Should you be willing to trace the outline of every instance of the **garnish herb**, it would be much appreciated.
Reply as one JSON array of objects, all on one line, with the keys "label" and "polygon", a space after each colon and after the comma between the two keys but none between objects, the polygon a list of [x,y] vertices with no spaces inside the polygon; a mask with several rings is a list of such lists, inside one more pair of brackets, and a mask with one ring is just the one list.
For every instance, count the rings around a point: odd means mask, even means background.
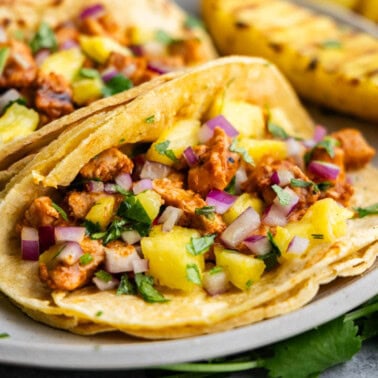
[{"label": "garnish herb", "polygon": [[113,95],[124,91],[129,89],[133,87],[133,85],[132,81],[128,78],[121,74],[118,74],[113,77],[106,83],[102,89],[102,93],[104,97],[108,97]]},{"label": "garnish herb", "polygon": [[216,274],[222,272],[223,272],[223,268],[219,266],[216,266],[212,268],[209,272],[210,275]]},{"label": "garnish herb", "polygon": [[201,237],[194,238],[194,237],[191,238],[190,243],[186,244],[186,250],[192,255],[196,256],[204,253],[208,251],[210,247],[214,244],[215,234],[211,235],[208,235]]},{"label": "garnish herb", "polygon": [[317,186],[318,187],[320,191],[325,191],[334,185],[333,183],[328,181],[323,181],[325,182],[318,183]]},{"label": "garnish herb", "polygon": [[150,303],[161,302],[167,302],[168,300],[157,290],[153,287],[154,281],[152,277],[141,273],[137,273],[136,275],[135,273],[135,281],[137,288],[138,292],[145,301]]},{"label": "garnish herb", "polygon": [[378,214],[378,203],[371,205],[364,208],[362,207],[358,207],[354,209],[357,213],[357,216],[360,218],[370,215]]},{"label": "garnish herb", "polygon": [[155,145],[155,149],[160,155],[164,155],[168,158],[174,162],[175,162],[178,160],[173,151],[174,150],[168,149],[168,148],[170,144],[170,141],[168,140],[165,141],[160,143],[158,143]]},{"label": "garnish herb", "polygon": [[109,273],[103,270],[100,270],[95,273],[95,276],[101,280],[106,283],[110,282],[112,279],[112,275]]},{"label": "garnish herb", "polygon": [[290,202],[291,198],[290,194],[286,192],[279,186],[275,184],[271,186],[275,193],[276,193],[279,200],[279,203],[283,206],[287,206]]},{"label": "garnish herb", "polygon": [[121,280],[116,293],[118,295],[129,294],[134,295],[132,294],[136,294],[136,289],[132,282],[130,281],[128,276],[127,274],[123,274],[121,278]]},{"label": "garnish herb", "polygon": [[0,75],[2,75],[4,69],[9,56],[10,49],[7,47],[4,47],[0,48]]},{"label": "garnish herb", "polygon": [[246,283],[246,288],[248,289],[253,285],[253,281],[252,280],[248,280]]},{"label": "garnish herb", "polygon": [[312,239],[317,239],[319,240],[324,239],[324,235],[322,234],[312,234],[310,235],[314,238]]},{"label": "garnish herb", "polygon": [[338,49],[342,48],[342,43],[340,41],[331,39],[324,41],[321,45],[321,47],[328,49]]},{"label": "garnish herb", "polygon": [[40,25],[38,30],[31,41],[30,44],[33,54],[34,54],[41,49],[46,48],[51,50],[52,51],[56,51],[58,46],[56,38],[54,33],[47,23],[43,22]]},{"label": "garnish herb", "polygon": [[161,44],[168,45],[174,42],[175,41],[166,31],[162,30],[157,30],[155,34],[155,40],[161,43]]},{"label": "garnish herb", "polygon": [[11,336],[9,334],[4,332],[5,333],[0,333],[0,339],[3,338],[8,338]]},{"label": "garnish herb", "polygon": [[103,311],[99,311],[94,315],[97,317],[99,317],[103,315]]},{"label": "garnish herb", "polygon": [[278,265],[278,257],[282,255],[281,254],[280,250],[274,240],[272,233],[269,231],[267,234],[268,240],[270,241],[271,245],[271,251],[268,253],[264,255],[256,257],[264,261],[266,268],[267,272],[268,271],[272,269],[276,266]]},{"label": "garnish herb", "polygon": [[200,215],[202,215],[209,219],[214,219],[215,207],[216,206],[205,206],[201,208],[196,208],[195,210],[195,214]]},{"label": "garnish herb", "polygon": [[224,190],[228,193],[234,195],[236,194],[236,176],[234,176],[231,180],[227,186]]},{"label": "garnish herb", "polygon": [[89,263],[93,261],[93,256],[91,254],[87,253],[86,253],[81,256],[80,255],[79,261],[80,265],[84,265],[84,266],[89,264]]},{"label": "garnish herb", "polygon": [[186,276],[188,280],[189,281],[197,285],[201,285],[202,284],[201,280],[201,276],[197,265],[195,264],[188,264],[186,267]]},{"label": "garnish herb", "polygon": [[[101,229],[100,225],[97,222],[96,224],[90,221],[86,220],[84,222],[84,227],[86,228],[86,232],[91,238],[96,239],[98,239],[102,237],[98,237],[96,238],[95,235],[100,233]],[[105,232],[100,234],[104,234],[105,236]]]},{"label": "garnish herb", "polygon": [[185,27],[189,29],[198,28],[204,28],[203,23],[197,18],[191,15],[189,15],[186,19],[184,25]]},{"label": "garnish herb", "polygon": [[321,190],[317,184],[311,181],[307,181],[300,179],[293,178],[292,180],[291,178],[290,185],[293,187],[307,188],[312,187],[314,193],[318,193]]},{"label": "garnish herb", "polygon": [[127,224],[126,220],[122,219],[114,219],[110,225],[107,230],[101,238],[102,238],[105,245],[114,240],[120,239],[121,235],[121,234],[124,230],[124,226]]},{"label": "garnish herb", "polygon": [[97,70],[88,68],[81,68],[79,71],[79,75],[84,78],[94,79],[95,78],[99,78],[100,76],[99,72]]},{"label": "garnish herb", "polygon": [[339,145],[340,144],[338,140],[334,138],[330,137],[325,137],[324,139],[316,144],[314,148],[324,148],[327,152],[328,154],[332,159],[335,155],[335,147]]},{"label": "garnish herb", "polygon": [[145,119],[145,123],[150,124],[155,122],[155,115],[152,115],[150,116]]},{"label": "garnish herb", "polygon": [[68,221],[68,217],[66,212],[58,205],[56,203],[52,202],[52,206],[62,217],[65,221]]},{"label": "garnish herb", "polygon": [[240,154],[245,162],[249,164],[254,164],[253,158],[251,157],[246,149],[237,145],[237,140],[234,138],[229,148],[230,151],[233,152]]},{"label": "garnish herb", "polygon": [[132,193],[128,191],[123,188],[119,185],[118,184],[114,184],[114,189],[119,193],[125,196],[128,196]]},{"label": "garnish herb", "polygon": [[280,126],[276,125],[275,123],[269,122],[268,123],[268,130],[272,135],[273,137],[281,139],[288,139],[289,137],[289,136],[285,130]]}]

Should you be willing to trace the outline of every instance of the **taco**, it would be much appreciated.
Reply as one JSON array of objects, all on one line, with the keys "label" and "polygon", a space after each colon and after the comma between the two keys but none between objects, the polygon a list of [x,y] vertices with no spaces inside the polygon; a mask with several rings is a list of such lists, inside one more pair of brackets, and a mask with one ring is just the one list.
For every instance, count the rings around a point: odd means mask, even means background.
[{"label": "taco", "polygon": [[[114,1],[104,0],[100,1],[88,0],[82,1],[66,0],[57,2],[52,0],[36,1],[17,0],[5,3],[0,10],[0,170],[6,170],[13,163],[53,140],[63,130],[93,113],[106,110],[122,101],[122,96],[113,100],[108,97],[136,86],[162,74],[207,61],[216,56],[214,48],[204,30],[194,18],[187,15],[177,5],[166,0],[146,0],[138,1],[120,0]],[[73,112],[81,107],[81,112]]]},{"label": "taco", "polygon": [[[81,334],[87,334],[115,330],[146,338],[175,338],[221,331],[292,311],[309,302],[316,294],[320,286],[342,276],[361,274],[373,265],[377,256],[378,220],[374,203],[378,175],[375,169],[367,166],[374,152],[357,130],[346,129],[327,136],[325,128],[315,127],[285,80],[275,67],[263,60],[243,57],[228,57],[211,62],[182,74],[127,103],[110,110],[105,117],[90,116],[77,128],[68,131],[39,152],[15,179],[14,185],[8,189],[0,206],[4,220],[0,238],[3,248],[0,254],[0,289],[29,316],[47,324]],[[64,145],[78,129],[92,129],[89,134],[63,156]]]}]

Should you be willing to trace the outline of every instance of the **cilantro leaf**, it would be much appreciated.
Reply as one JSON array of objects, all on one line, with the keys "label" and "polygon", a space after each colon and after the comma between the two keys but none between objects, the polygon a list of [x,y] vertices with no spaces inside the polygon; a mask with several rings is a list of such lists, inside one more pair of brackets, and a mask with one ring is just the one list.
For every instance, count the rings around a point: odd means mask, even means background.
[{"label": "cilantro leaf", "polygon": [[84,266],[89,264],[89,263],[93,261],[93,256],[91,254],[87,253],[86,253],[81,256],[80,255],[79,261],[80,265],[84,265]]},{"label": "cilantro leaf", "polygon": [[334,138],[330,137],[325,137],[322,141],[318,142],[314,147],[315,148],[323,148],[327,151],[328,155],[332,158],[335,156],[335,147],[339,145],[340,144],[338,140]]},{"label": "cilantro leaf", "polygon": [[215,207],[216,206],[205,206],[201,208],[196,208],[195,210],[195,214],[200,215],[202,215],[209,219],[214,219]]},{"label": "cilantro leaf", "polygon": [[234,152],[240,154],[245,162],[249,164],[254,164],[253,158],[251,157],[246,149],[242,147],[238,146],[236,138],[234,138],[229,148],[229,151]]},{"label": "cilantro leaf", "polygon": [[117,289],[116,294],[119,295],[128,294],[132,294],[132,295],[136,294],[136,288],[129,279],[128,275],[127,274],[123,274],[121,278],[120,283]]},{"label": "cilantro leaf", "polygon": [[281,256],[281,252],[274,240],[272,233],[270,231],[266,234],[271,244],[271,251],[265,255],[257,256],[257,258],[263,260],[265,264],[266,268],[267,272],[268,271],[272,269],[276,266],[278,265],[278,257]]},{"label": "cilantro leaf", "polygon": [[92,237],[93,237],[93,234],[100,233],[101,229],[100,225],[97,222],[96,224],[90,221],[86,220],[84,222],[84,226],[86,229],[86,233]]},{"label": "cilantro leaf", "polygon": [[110,241],[116,240],[120,238],[126,224],[126,220],[122,219],[114,219],[106,231],[106,232],[103,238],[103,242],[106,246]]},{"label": "cilantro leaf", "polygon": [[175,40],[175,39],[170,36],[166,31],[162,30],[157,30],[155,33],[155,40],[161,43],[161,44],[168,45],[176,41]]},{"label": "cilantro leaf", "polygon": [[362,208],[364,207],[358,207],[354,209],[356,211],[359,218],[365,217],[365,216],[378,214],[378,203],[372,205]]},{"label": "cilantro leaf", "polygon": [[186,267],[186,277],[188,280],[189,281],[197,285],[201,285],[202,284],[200,272],[198,266],[195,264],[187,264]]},{"label": "cilantro leaf", "polygon": [[334,183],[327,181],[323,181],[325,182],[321,182],[317,184],[318,189],[321,191],[325,191],[329,189],[330,187],[334,186]]},{"label": "cilantro leaf", "polygon": [[236,193],[236,176],[234,176],[231,180],[227,186],[224,190],[226,192],[230,194],[235,195]]},{"label": "cilantro leaf", "polygon": [[95,273],[95,276],[104,282],[107,283],[112,280],[112,275],[109,273],[103,270],[100,270]]},{"label": "cilantro leaf", "polygon": [[0,333],[0,339],[4,338],[8,338],[11,336],[9,334],[4,332],[5,333]]},{"label": "cilantro leaf", "polygon": [[10,49],[7,47],[3,47],[1,48],[0,49],[0,74],[1,76],[6,65],[9,55]]},{"label": "cilantro leaf", "polygon": [[298,179],[294,178],[290,180],[290,185],[293,187],[306,188],[310,188],[312,187],[314,193],[319,193],[320,190],[317,184],[311,181],[307,181],[300,179]]},{"label": "cilantro leaf", "polygon": [[184,27],[189,28],[187,29],[200,28],[204,29],[204,25],[203,24],[197,17],[190,15],[188,15],[184,23]]},{"label": "cilantro leaf", "polygon": [[268,130],[272,135],[274,137],[280,139],[288,139],[289,137],[289,136],[285,130],[282,127],[275,124],[271,122],[268,122]]},{"label": "cilantro leaf", "polygon": [[155,122],[155,115],[152,115],[146,118],[145,119],[145,123],[150,124]]},{"label": "cilantro leaf", "polygon": [[155,144],[155,149],[160,155],[164,155],[168,158],[174,162],[175,162],[178,160],[173,151],[174,150],[168,149],[168,148],[170,144],[170,141],[168,140],[165,141],[160,143]]},{"label": "cilantro leaf", "polygon": [[100,76],[99,72],[95,69],[87,68],[81,68],[79,71],[79,75],[84,78],[94,79],[95,78],[99,78]]},{"label": "cilantro leaf", "polygon": [[107,82],[106,83],[102,89],[102,93],[104,97],[108,97],[113,95],[124,91],[129,89],[133,87],[133,85],[132,81],[128,78],[121,74],[118,74],[113,77]]},{"label": "cilantro leaf", "polygon": [[339,318],[322,326],[280,343],[274,346],[274,356],[266,360],[264,365],[269,371],[269,376],[272,378],[278,377],[287,378],[297,378],[308,377],[313,374],[317,374],[330,367],[348,360],[361,349],[361,339],[357,334],[358,329],[352,321],[343,322],[343,318]]},{"label": "cilantro leaf", "polygon": [[42,22],[40,25],[38,30],[31,41],[30,44],[33,54],[34,54],[41,49],[46,48],[51,50],[52,51],[56,51],[58,46],[56,38],[54,32],[46,22]]},{"label": "cilantro leaf", "polygon": [[328,49],[340,49],[342,48],[342,44],[341,41],[332,39],[330,39],[322,42],[321,47]]},{"label": "cilantro leaf", "polygon": [[152,303],[159,302],[167,302],[168,300],[157,290],[153,287],[154,281],[152,277],[141,273],[137,273],[136,275],[135,273],[135,281],[137,288],[138,292],[146,302]]},{"label": "cilantro leaf", "polygon": [[61,216],[65,221],[68,221],[68,217],[66,212],[58,205],[56,203],[52,202],[52,206]]},{"label": "cilantro leaf", "polygon": [[191,242],[186,245],[186,250],[192,255],[196,256],[204,253],[208,251],[210,247],[214,244],[215,234],[211,234],[213,235],[207,235],[202,237],[198,237],[196,238],[192,237],[190,241]]},{"label": "cilantro leaf", "polygon": [[315,239],[320,240],[324,239],[324,235],[322,234],[311,234],[312,238]]},{"label": "cilantro leaf", "polygon": [[275,184],[271,186],[275,193],[276,193],[279,200],[279,202],[282,206],[286,206],[290,204],[291,198],[290,194],[288,193],[283,189],[279,186]]}]

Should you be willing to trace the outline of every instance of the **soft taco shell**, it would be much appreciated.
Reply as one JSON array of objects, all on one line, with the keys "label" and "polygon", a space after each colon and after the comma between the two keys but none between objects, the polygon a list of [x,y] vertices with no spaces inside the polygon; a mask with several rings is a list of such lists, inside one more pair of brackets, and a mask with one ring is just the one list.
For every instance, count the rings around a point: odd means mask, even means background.
[{"label": "soft taco shell", "polygon": [[[230,57],[212,62],[181,75],[141,95],[129,103],[116,107],[100,118],[95,115],[85,120],[80,126],[81,130],[92,130],[82,141],[75,133],[78,128],[68,131],[40,152],[31,164],[27,165],[6,193],[1,209],[5,220],[0,236],[0,243],[5,246],[0,255],[0,265],[8,267],[0,271],[0,289],[34,318],[58,327],[84,333],[88,323],[93,324],[92,332],[111,328],[143,337],[162,338],[172,338],[212,332],[246,324],[293,310],[310,301],[316,293],[320,284],[326,283],[340,275],[360,274],[362,269],[352,268],[364,265],[366,269],[373,263],[377,252],[375,247],[369,248],[378,239],[377,216],[350,220],[347,235],[331,245],[321,244],[309,250],[299,258],[283,264],[277,269],[266,274],[246,292],[234,290],[211,298],[201,290],[186,293],[160,288],[169,302],[151,305],[134,296],[117,296],[114,291],[99,292],[89,287],[72,292],[52,291],[42,284],[38,277],[38,264],[22,261],[20,257],[18,238],[15,231],[16,224],[31,201],[42,194],[54,192],[53,187],[69,185],[83,165],[100,152],[124,142],[132,143],[153,141],[178,118],[201,118],[207,110],[214,96],[222,91],[227,83],[227,95],[235,99],[241,99],[269,107],[279,107],[288,119],[292,135],[307,137],[312,134],[312,123],[290,87],[274,66],[261,59]],[[365,206],[372,202],[378,179],[376,170],[370,169],[355,174],[356,191],[355,204]],[[61,153],[70,137],[79,138],[74,149],[67,148],[60,160],[55,156]],[[156,121],[151,124],[144,121],[153,115]],[[366,187],[364,178],[368,174],[370,185]]]}]

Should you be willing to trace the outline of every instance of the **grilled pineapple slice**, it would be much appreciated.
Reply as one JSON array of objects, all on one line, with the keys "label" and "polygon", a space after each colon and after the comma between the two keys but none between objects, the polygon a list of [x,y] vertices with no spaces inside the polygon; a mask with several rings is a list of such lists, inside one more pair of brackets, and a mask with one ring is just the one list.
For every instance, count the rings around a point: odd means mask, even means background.
[{"label": "grilled pineapple slice", "polygon": [[203,15],[208,28],[221,52],[225,54],[244,54],[264,57],[274,63],[285,73],[301,96],[331,108],[369,120],[378,121],[378,109],[376,105],[378,96],[378,41],[371,36],[346,29],[330,18],[316,14],[305,8],[283,0],[202,0]]}]

